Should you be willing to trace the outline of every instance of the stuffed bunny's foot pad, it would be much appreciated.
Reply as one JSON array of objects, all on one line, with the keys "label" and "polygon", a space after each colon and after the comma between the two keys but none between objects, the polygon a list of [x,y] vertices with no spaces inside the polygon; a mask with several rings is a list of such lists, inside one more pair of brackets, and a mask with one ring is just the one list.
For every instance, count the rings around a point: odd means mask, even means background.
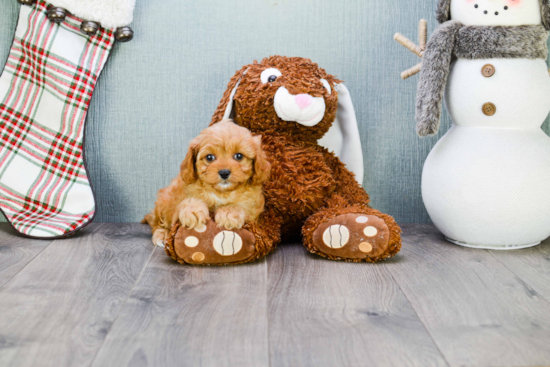
[{"label": "stuffed bunny's foot pad", "polygon": [[179,225],[172,233],[173,237],[167,242],[166,251],[169,255],[180,263],[184,263],[198,265],[220,265],[244,262],[255,254],[255,238],[253,234],[247,230],[243,229],[231,231],[220,228],[214,221],[210,220],[206,224],[193,229],[189,229]]},{"label": "stuffed bunny's foot pad", "polygon": [[319,225],[313,234],[313,243],[319,251],[329,256],[343,259],[356,260],[378,257],[386,252],[389,246],[390,235],[390,231],[384,220],[374,215],[358,214],[344,214],[333,218]]}]

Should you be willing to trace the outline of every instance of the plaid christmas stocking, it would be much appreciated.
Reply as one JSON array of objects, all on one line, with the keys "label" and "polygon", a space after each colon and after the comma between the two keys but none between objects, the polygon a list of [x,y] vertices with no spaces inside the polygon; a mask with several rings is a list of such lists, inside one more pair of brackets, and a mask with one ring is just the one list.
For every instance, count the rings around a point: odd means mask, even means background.
[{"label": "plaid christmas stocking", "polygon": [[[32,6],[21,6],[19,19],[14,39],[7,62],[0,78],[0,208],[14,228],[23,235],[39,238],[55,238],[69,235],[91,223],[95,213],[95,200],[86,169],[83,152],[84,127],[87,111],[96,83],[115,41],[115,30],[102,28],[98,23],[86,22],[72,14],[73,10],[63,13],[64,9],[56,8],[42,0],[36,2],[19,0]],[[84,27],[83,22],[92,27],[98,25],[95,30]],[[77,5],[83,1],[72,0]]]}]

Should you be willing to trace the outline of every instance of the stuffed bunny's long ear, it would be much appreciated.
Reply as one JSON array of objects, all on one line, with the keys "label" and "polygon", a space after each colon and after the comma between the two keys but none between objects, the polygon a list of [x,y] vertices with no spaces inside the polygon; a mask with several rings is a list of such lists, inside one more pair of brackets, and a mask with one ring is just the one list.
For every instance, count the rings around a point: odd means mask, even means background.
[{"label": "stuffed bunny's long ear", "polygon": [[240,78],[235,86],[232,90],[230,96],[229,101],[224,112],[223,120],[233,118],[234,116],[233,110],[234,102],[234,97],[240,84],[241,80]]},{"label": "stuffed bunny's long ear", "polygon": [[234,117],[234,113],[233,109],[234,105],[234,98],[241,81],[242,77],[247,73],[248,67],[244,67],[236,73],[231,79],[223,96],[212,118],[210,125],[212,125],[222,120],[232,118]]},{"label": "stuffed bunny's long ear", "polygon": [[358,127],[355,112],[349,91],[344,84],[338,84],[335,88],[338,93],[338,109],[335,121],[332,126],[322,139],[319,140],[319,144],[335,154],[346,165],[348,169],[354,173],[358,182],[362,185],[364,175],[363,158],[362,150]]}]

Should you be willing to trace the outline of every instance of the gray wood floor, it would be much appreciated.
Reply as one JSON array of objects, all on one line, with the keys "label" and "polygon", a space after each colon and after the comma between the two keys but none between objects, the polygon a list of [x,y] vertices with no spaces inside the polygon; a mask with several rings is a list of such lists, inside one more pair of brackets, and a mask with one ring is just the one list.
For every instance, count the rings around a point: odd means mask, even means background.
[{"label": "gray wood floor", "polygon": [[236,267],[195,267],[178,265],[165,255],[163,250],[150,245],[148,227],[138,224],[94,224],[70,239],[51,241],[21,239],[5,223],[0,228],[0,366],[156,366],[539,366],[550,365],[550,240],[533,249],[505,252],[465,249],[445,242],[431,225],[404,225],[404,242],[402,252],[392,260],[379,264],[353,264],[329,261],[311,255],[299,244],[283,245],[264,261]]}]

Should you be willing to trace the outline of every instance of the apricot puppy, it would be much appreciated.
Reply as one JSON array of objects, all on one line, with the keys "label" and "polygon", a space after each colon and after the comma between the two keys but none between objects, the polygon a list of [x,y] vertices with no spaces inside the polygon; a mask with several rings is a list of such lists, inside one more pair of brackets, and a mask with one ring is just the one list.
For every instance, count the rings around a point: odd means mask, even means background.
[{"label": "apricot puppy", "polygon": [[265,207],[262,185],[269,177],[270,165],[261,147],[261,136],[254,137],[247,128],[238,126],[230,120],[225,120],[202,131],[200,135],[190,143],[189,150],[181,166],[180,175],[173,180],[169,186],[159,191],[154,210],[143,219],[151,226],[153,234],[153,244],[162,246],[172,226],[179,220],[182,226],[192,229],[202,230],[213,212],[215,221],[219,226],[228,230],[239,229],[247,222],[255,222]]}]

